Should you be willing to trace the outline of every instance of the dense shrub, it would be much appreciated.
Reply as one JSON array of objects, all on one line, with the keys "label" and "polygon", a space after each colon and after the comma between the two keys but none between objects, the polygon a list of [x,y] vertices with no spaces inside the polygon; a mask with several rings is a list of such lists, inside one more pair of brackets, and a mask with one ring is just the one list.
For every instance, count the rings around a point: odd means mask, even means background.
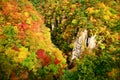
[{"label": "dense shrub", "polygon": [[118,5],[120,4],[119,1],[110,0],[95,0],[97,1],[91,0],[53,0],[43,1],[42,4],[37,5],[33,0],[32,3],[37,6],[37,10],[43,15],[45,19],[44,21],[47,27],[51,28],[51,34],[53,43],[69,57],[71,54],[68,53],[72,52],[74,42],[80,35],[82,30],[87,29],[88,31],[88,36],[96,35],[97,44],[95,50],[90,51],[87,49],[85,49],[84,54],[83,54],[81,59],[79,59],[75,62],[71,63],[69,61],[68,65],[71,64],[68,68],[73,66],[74,63],[74,66],[72,70],[67,69],[64,72],[61,79],[66,80],[118,80],[119,78],[119,65],[118,63],[119,59],[117,55],[119,55],[119,45],[120,41],[119,36],[119,22],[120,18],[119,14],[119,9]]},{"label": "dense shrub", "polygon": [[[0,3],[0,69],[0,80],[19,80],[17,79],[24,80],[49,80],[47,79],[54,80],[120,80],[120,59],[119,55],[120,51],[120,28],[119,30],[120,22],[120,14],[119,12],[120,8],[119,6],[120,2],[117,0],[59,0],[28,0],[30,1],[24,0],[2,0]],[[84,47],[84,51],[82,51],[80,58],[76,58],[75,60],[71,60],[73,45],[76,39],[81,36],[81,32],[86,29],[88,30],[88,37],[95,35],[96,43],[96,47],[93,49],[89,49],[88,47]],[[81,43],[80,46],[84,46]],[[67,60],[67,65],[66,63]]]},{"label": "dense shrub", "polygon": [[[116,50],[118,51],[111,53],[107,53],[103,52],[100,56],[96,56],[91,54],[92,55],[86,55],[86,54],[81,58],[83,59],[78,60],[77,63],[77,68],[72,71],[68,70],[66,70],[62,76],[62,79],[65,80],[119,80],[120,73],[119,68],[120,64],[117,62],[120,61],[120,59],[118,55],[119,55],[120,50]],[[116,59],[118,60],[115,60]]]},{"label": "dense shrub", "polygon": [[[37,6],[34,7],[38,8],[39,7],[39,12],[44,15],[45,21],[46,26],[50,28],[51,30],[52,40],[55,45],[61,50],[66,53],[68,53],[72,50],[73,46],[72,45],[77,36],[80,36],[80,32],[84,29],[88,29],[89,33],[89,36],[92,35],[96,34],[98,38],[99,37],[103,37],[107,36],[106,33],[102,32],[104,29],[109,32],[109,29],[118,29],[119,24],[116,23],[119,23],[119,18],[117,10],[118,9],[117,6],[120,5],[116,2],[112,0],[107,5],[107,1],[102,0],[98,0],[94,1],[90,0],[54,0],[42,1],[41,4],[39,3],[35,3],[34,0],[32,2],[32,3]],[[113,5],[117,7],[115,7],[111,6]],[[39,6],[37,5],[39,4]],[[45,4],[42,4],[43,3]],[[115,4],[112,4],[113,3]]]},{"label": "dense shrub", "polygon": [[[60,69],[62,73],[62,70],[66,64],[66,61],[62,54],[62,52],[52,44],[51,38],[49,30],[44,24],[44,20],[42,16],[38,13],[29,1],[25,0],[3,0],[1,1],[0,2],[0,80],[16,80],[20,79],[22,80],[26,80],[31,78],[32,80],[41,79],[43,78],[47,75],[51,74],[51,76],[50,77],[54,79],[54,76],[58,75]],[[45,71],[45,76],[37,77],[44,74],[44,70]],[[39,72],[39,70],[43,70],[42,72]]]}]

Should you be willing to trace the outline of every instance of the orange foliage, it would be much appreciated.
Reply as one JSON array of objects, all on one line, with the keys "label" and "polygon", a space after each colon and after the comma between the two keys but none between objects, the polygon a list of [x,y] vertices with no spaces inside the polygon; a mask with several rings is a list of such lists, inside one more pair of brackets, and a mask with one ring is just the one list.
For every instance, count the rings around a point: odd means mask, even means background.
[{"label": "orange foliage", "polygon": [[39,49],[36,54],[37,54],[38,60],[39,58],[44,66],[50,64],[51,62],[50,58],[43,49]]},{"label": "orange foliage", "polygon": [[11,74],[11,80],[19,80],[19,78],[15,76],[15,73],[13,71]]}]

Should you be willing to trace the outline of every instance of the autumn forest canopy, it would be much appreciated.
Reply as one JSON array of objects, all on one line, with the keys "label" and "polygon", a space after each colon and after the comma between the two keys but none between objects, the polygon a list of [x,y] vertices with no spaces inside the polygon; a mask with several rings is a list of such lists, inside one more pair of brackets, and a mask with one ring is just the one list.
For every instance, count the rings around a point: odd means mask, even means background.
[{"label": "autumn forest canopy", "polygon": [[120,0],[0,0],[0,80],[120,80]]}]

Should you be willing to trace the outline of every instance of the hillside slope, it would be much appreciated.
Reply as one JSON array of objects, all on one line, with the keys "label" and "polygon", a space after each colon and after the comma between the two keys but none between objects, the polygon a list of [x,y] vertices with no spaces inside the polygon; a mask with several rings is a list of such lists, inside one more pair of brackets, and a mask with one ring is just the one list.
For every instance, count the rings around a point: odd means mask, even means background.
[{"label": "hillside slope", "polygon": [[[54,66],[50,68],[54,72],[53,68],[57,68],[57,70],[59,65],[63,66],[66,62],[65,58],[63,57],[62,53],[59,49],[55,47],[51,41],[50,31],[49,28],[45,27],[43,18],[34,8],[31,4],[31,3],[26,0],[19,0],[21,1],[15,0],[2,0],[0,3],[0,59],[1,57],[0,65],[1,63],[0,69],[1,67],[0,74],[0,79],[5,80],[9,79],[12,72],[12,79],[15,80],[15,76],[21,76],[17,79],[21,78],[24,79],[23,75],[27,75],[27,79],[29,74],[29,71],[35,72],[33,73],[37,72],[38,69],[42,69],[45,67],[43,66],[49,67],[49,65],[53,65]],[[4,66],[9,66],[7,67],[2,67]],[[47,74],[50,73],[49,70]],[[58,72],[54,73],[57,74]],[[10,62],[11,60],[12,62],[12,63]],[[40,78],[41,80],[41,77]]]}]

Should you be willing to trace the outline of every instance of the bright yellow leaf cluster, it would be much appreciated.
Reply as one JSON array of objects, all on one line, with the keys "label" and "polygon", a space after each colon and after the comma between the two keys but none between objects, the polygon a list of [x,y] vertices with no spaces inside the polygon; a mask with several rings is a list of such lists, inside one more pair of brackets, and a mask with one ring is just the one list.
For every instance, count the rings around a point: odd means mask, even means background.
[{"label": "bright yellow leaf cluster", "polygon": [[86,10],[86,12],[90,13],[90,14],[94,13],[94,7],[88,7]]}]

